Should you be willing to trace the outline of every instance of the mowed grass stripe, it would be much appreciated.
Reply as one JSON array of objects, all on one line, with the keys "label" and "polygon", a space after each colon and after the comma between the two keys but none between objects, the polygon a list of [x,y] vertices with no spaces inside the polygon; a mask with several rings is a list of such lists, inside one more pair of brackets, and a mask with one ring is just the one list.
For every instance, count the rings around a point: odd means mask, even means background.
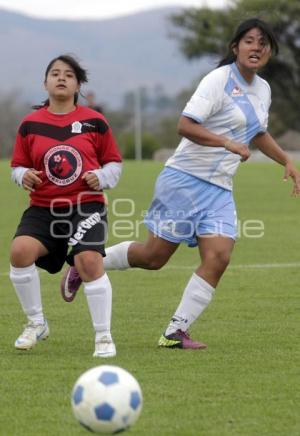
[{"label": "mowed grass stripe", "polygon": [[[157,342],[180,300],[182,292],[193,270],[199,261],[198,250],[180,247],[168,265],[160,271],[145,271],[136,269],[129,273],[114,271],[110,273],[113,290],[113,308],[112,331],[117,347],[117,356],[110,360],[96,360],[92,358],[93,346],[93,333],[84,294],[81,290],[72,304],[65,303],[61,298],[59,289],[60,275],[41,274],[43,305],[50,327],[50,337],[28,353],[14,350],[14,341],[21,331],[25,320],[7,275],[1,275],[0,336],[0,370],[3,375],[0,385],[0,435],[7,436],[72,436],[89,434],[73,419],[70,406],[70,395],[73,384],[81,373],[92,366],[109,363],[126,368],[139,380],[144,394],[144,406],[141,417],[129,434],[141,436],[284,436],[300,436],[300,399],[299,345],[300,329],[299,316],[300,310],[299,287],[300,276],[299,199],[290,198],[291,184],[282,182],[283,169],[274,164],[246,164],[242,164],[235,180],[235,197],[240,221],[260,219],[264,222],[264,236],[259,239],[238,238],[231,265],[221,281],[211,304],[191,329],[192,336],[208,344],[208,350],[201,352],[158,349]],[[141,211],[146,210],[152,198],[154,181],[163,165],[158,162],[126,162],[121,182],[116,189],[108,193],[110,205],[109,221],[111,228],[115,220],[111,210],[114,199],[133,198],[135,206],[133,220],[142,220]],[[9,246],[23,210],[28,206],[28,195],[11,183],[8,162],[3,160],[0,164],[0,194],[2,206],[0,216],[0,266],[4,273],[9,270]],[[141,224],[139,234],[121,239],[110,233],[108,246],[126,239],[144,239],[147,233]]]},{"label": "mowed grass stripe", "polygon": [[[299,268],[300,266],[300,262],[296,262],[292,263],[285,263],[263,264],[233,265],[229,265],[227,269],[272,269]],[[175,265],[165,265],[161,271],[162,272],[165,270],[193,270],[198,267],[196,266],[198,265],[193,266]],[[10,272],[6,271],[8,272],[0,272],[0,276],[8,276]],[[133,268],[129,269],[127,270],[133,272],[137,270]],[[42,273],[46,273],[47,272],[43,270],[39,270],[41,274]]]}]

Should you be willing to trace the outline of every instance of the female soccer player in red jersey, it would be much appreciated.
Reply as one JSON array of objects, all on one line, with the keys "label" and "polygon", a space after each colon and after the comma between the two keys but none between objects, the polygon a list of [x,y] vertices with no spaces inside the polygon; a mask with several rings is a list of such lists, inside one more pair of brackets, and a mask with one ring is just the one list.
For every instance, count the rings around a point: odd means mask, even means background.
[{"label": "female soccer player in red jersey", "polygon": [[91,109],[77,104],[81,84],[87,81],[87,73],[73,57],[68,55],[61,55],[51,61],[46,70],[44,85],[49,97],[44,103],[24,118],[18,131],[11,164],[13,180],[30,192],[30,206],[23,214],[11,246],[11,264],[10,277],[24,312],[28,319],[28,324],[15,343],[16,349],[30,349],[40,340],[48,338],[49,327],[43,313],[39,276],[36,266],[53,273],[60,271],[65,261],[76,267],[84,284],[84,289],[95,332],[95,349],[94,356],[107,357],[116,355],[116,349],[110,333],[112,293],[110,281],[103,268],[104,247],[107,230],[105,203],[102,189],[116,186],[121,173],[121,157],[109,126],[103,115]]}]

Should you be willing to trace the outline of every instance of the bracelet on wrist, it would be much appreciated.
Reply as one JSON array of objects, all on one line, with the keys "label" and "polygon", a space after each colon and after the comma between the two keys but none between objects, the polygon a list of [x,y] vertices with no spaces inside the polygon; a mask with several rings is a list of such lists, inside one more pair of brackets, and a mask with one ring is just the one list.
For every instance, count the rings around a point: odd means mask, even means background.
[{"label": "bracelet on wrist", "polygon": [[227,151],[228,149],[228,147],[232,144],[233,140],[232,139],[228,139],[226,142],[225,140],[224,147]]}]

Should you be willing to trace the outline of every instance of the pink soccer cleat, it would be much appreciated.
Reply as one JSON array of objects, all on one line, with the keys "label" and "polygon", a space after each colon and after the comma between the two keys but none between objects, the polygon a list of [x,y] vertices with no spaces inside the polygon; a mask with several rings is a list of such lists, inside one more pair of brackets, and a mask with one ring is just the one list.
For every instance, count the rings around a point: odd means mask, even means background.
[{"label": "pink soccer cleat", "polygon": [[158,344],[161,347],[170,348],[193,349],[203,349],[207,348],[207,345],[203,343],[197,342],[191,339],[187,331],[185,332],[181,330],[177,330],[176,332],[171,334],[167,336],[163,334],[160,338]]},{"label": "pink soccer cleat", "polygon": [[72,302],[74,299],[78,290],[79,289],[82,282],[82,281],[76,268],[71,266],[67,268],[61,281],[61,292],[63,299],[67,302]]}]

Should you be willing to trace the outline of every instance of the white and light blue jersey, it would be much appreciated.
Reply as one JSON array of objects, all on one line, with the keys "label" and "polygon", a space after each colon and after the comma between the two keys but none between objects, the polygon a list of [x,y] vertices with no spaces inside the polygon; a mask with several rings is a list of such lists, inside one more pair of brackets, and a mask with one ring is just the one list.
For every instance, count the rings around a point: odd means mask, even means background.
[{"label": "white and light blue jersey", "polygon": [[[271,101],[271,92],[268,83],[256,74],[251,84],[247,83],[240,73],[235,63],[215,69],[202,79],[198,87],[183,111],[182,115],[191,118],[215,134],[221,135],[240,143],[247,144],[260,132],[266,132],[268,123],[268,114]],[[175,152],[166,162],[166,166],[175,168],[232,191],[232,179],[240,163],[240,156],[227,151],[224,146],[214,147],[199,145],[183,137]]]}]

